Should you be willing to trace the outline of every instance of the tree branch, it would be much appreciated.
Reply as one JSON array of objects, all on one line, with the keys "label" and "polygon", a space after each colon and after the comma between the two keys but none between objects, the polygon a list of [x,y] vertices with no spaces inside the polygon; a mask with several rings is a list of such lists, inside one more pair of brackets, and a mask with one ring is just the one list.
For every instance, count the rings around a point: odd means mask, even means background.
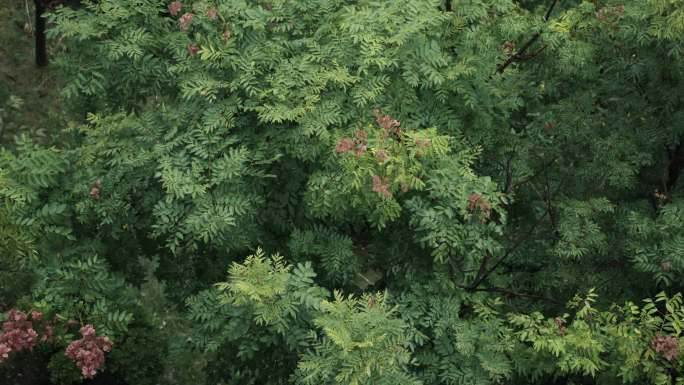
[{"label": "tree branch", "polygon": [[[512,55],[503,63],[497,66],[497,73],[503,73],[506,69],[506,68],[516,61],[523,60],[525,57],[525,52],[529,49],[531,45],[539,39],[541,32],[536,32],[516,53]],[[547,22],[550,16],[558,1],[559,0],[553,0],[546,12],[544,18],[544,22]],[[533,57],[540,53],[543,49],[543,48],[532,56]]]},{"label": "tree branch", "polygon": [[665,185],[666,189],[665,193],[670,193],[676,186],[679,177],[684,166],[684,141],[680,140],[680,141],[676,148],[672,151],[667,150],[669,154],[668,175],[667,180]]},{"label": "tree branch", "polygon": [[471,284],[466,287],[467,290],[476,291],[479,285],[507,258],[523,243],[532,235],[538,226],[549,213],[548,208],[543,215],[535,221],[535,223],[526,234],[518,238],[508,250],[487,270],[486,265],[490,257],[489,255],[486,255],[482,262],[476,279]]},{"label": "tree branch", "polygon": [[472,291],[495,292],[505,294],[509,296],[529,298],[542,300],[553,303],[559,305],[563,305],[563,303],[555,299],[539,295],[527,293],[518,292],[510,290],[504,288],[494,287],[490,287],[486,288],[478,288],[470,290]]}]

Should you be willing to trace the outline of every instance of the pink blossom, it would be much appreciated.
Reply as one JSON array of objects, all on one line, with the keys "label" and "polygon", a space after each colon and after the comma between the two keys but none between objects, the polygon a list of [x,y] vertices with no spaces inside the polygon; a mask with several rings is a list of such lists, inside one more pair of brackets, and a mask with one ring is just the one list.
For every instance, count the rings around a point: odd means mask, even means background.
[{"label": "pink blossom", "polygon": [[10,347],[3,343],[0,343],[0,363],[9,358],[9,354],[12,350]]},{"label": "pink blossom", "polygon": [[379,125],[384,129],[386,130],[390,130],[400,126],[400,122],[398,120],[394,119],[388,115],[382,115],[384,116],[379,116],[376,120],[378,124]]},{"label": "pink blossom", "polygon": [[33,323],[27,319],[27,314],[21,311],[12,308],[8,313],[8,320],[3,323],[2,328],[2,334],[0,334],[0,361],[6,359],[11,351],[32,350],[38,342],[37,338],[38,334],[33,327]]},{"label": "pink blossom", "polygon": [[188,43],[187,48],[188,54],[192,56],[196,54],[199,50],[199,47],[194,43]]},{"label": "pink blossom", "polygon": [[421,139],[419,138],[415,140],[416,145],[419,147],[429,147],[430,145],[430,140],[428,139]]},{"label": "pink blossom", "polygon": [[8,313],[8,318],[13,321],[18,322],[26,320],[27,317],[25,313],[19,310],[13,309],[11,309]]},{"label": "pink blossom", "polygon": [[176,16],[180,11],[182,7],[182,3],[179,1],[175,1],[171,3],[168,6],[169,13],[174,16]]},{"label": "pink blossom", "polygon": [[83,377],[88,378],[93,378],[96,374],[98,369],[104,364],[105,358],[105,352],[111,351],[112,345],[111,341],[105,336],[96,336],[96,329],[91,325],[85,325],[80,330],[83,337],[81,339],[71,342],[66,349],[65,354],[76,363],[81,370]]},{"label": "pink blossom", "polygon": [[50,342],[52,341],[53,333],[53,327],[48,325],[48,326],[45,327],[43,336],[41,338],[41,342]]},{"label": "pink blossom", "polygon": [[211,7],[206,10],[206,16],[211,20],[216,20],[218,17],[218,13],[216,8],[215,7]]},{"label": "pink blossom", "polygon": [[671,336],[667,336],[657,335],[652,338],[651,342],[651,346],[657,353],[662,353],[666,360],[671,361],[677,357],[680,349],[679,342],[678,338]]},{"label": "pink blossom", "polygon": [[222,39],[225,41],[229,40],[231,36],[231,34],[230,30],[225,30],[222,35]]},{"label": "pink blossom", "polygon": [[80,330],[80,331],[84,338],[85,337],[91,337],[95,335],[95,328],[91,325],[90,324],[83,326]]},{"label": "pink blossom", "polygon": [[102,187],[102,184],[100,180],[98,180],[91,186],[90,195],[93,200],[99,200]]},{"label": "pink blossom", "polygon": [[182,15],[179,20],[180,30],[183,31],[187,31],[193,19],[194,15],[194,14],[189,12]]},{"label": "pink blossom", "polygon": [[483,197],[479,194],[475,193],[470,194],[467,200],[468,202],[468,210],[474,210],[479,207],[479,208],[488,218],[491,213],[491,204]]},{"label": "pink blossom", "polygon": [[373,191],[385,197],[386,198],[390,198],[392,195],[389,189],[389,183],[386,176],[383,180],[375,174],[372,178],[372,191]]},{"label": "pink blossom", "polygon": [[376,158],[382,163],[385,163],[389,158],[389,157],[386,152],[387,151],[382,150],[378,150],[375,154]]},{"label": "pink blossom", "polygon": [[42,319],[43,315],[44,314],[38,311],[33,310],[32,312],[31,310],[31,319],[34,321],[39,321]]},{"label": "pink blossom", "polygon": [[349,151],[353,148],[354,144],[353,140],[349,138],[342,138],[338,143],[335,150],[338,153],[344,153]]}]

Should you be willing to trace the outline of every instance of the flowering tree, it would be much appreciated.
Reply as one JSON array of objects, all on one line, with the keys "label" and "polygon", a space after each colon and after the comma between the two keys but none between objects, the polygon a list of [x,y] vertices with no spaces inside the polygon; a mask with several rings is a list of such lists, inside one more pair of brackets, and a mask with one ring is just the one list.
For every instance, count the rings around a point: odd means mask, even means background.
[{"label": "flowering tree", "polygon": [[90,380],[133,385],[184,384],[534,384],[571,383],[680,384],[683,371],[681,275],[684,271],[684,210],[679,176],[684,166],[682,95],[683,0],[561,1],[325,0],[99,0],[77,8],[56,8],[48,17],[61,93],[53,136],[42,141],[21,136],[0,151],[0,304],[11,309],[0,342],[0,378],[17,378],[16,371],[45,367],[53,384]]}]

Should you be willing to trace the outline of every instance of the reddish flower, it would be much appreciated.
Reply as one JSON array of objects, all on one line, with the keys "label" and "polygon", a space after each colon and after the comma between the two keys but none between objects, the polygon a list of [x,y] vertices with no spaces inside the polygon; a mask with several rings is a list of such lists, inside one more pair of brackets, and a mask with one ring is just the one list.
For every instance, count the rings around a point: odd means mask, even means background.
[{"label": "reddish flower", "polygon": [[199,47],[194,43],[188,43],[186,48],[189,55],[191,56],[195,55],[199,51]]},{"label": "reddish flower", "polygon": [[656,199],[663,201],[668,199],[668,196],[665,194],[657,190],[655,190],[654,194],[653,194]]},{"label": "reddish flower", "polygon": [[101,181],[97,180],[91,187],[90,193],[90,197],[94,200],[99,200],[100,198],[100,194],[102,186]]},{"label": "reddish flower", "polygon": [[387,151],[382,150],[378,150],[375,154],[376,158],[382,163],[385,163],[389,158],[389,157],[386,152]]},{"label": "reddish flower", "polygon": [[33,310],[35,311],[31,311],[31,319],[34,321],[39,321],[42,319],[43,315],[43,313]]},{"label": "reddish flower", "polygon": [[9,358],[9,353],[12,351],[10,347],[3,343],[0,343],[0,363]]},{"label": "reddish flower", "polygon": [[338,143],[335,149],[336,153],[345,153],[349,151],[353,148],[354,144],[353,140],[349,138],[342,138]]},{"label": "reddish flower", "polygon": [[665,261],[661,263],[661,270],[662,272],[666,272],[670,271],[672,267],[672,263],[669,261]]},{"label": "reddish flower", "polygon": [[355,134],[355,137],[358,142],[361,143],[365,144],[368,136],[366,132],[362,130],[357,130]]},{"label": "reddish flower", "polygon": [[372,191],[373,191],[385,197],[386,198],[390,198],[392,195],[389,189],[389,183],[386,177],[383,179],[376,175],[372,176]]},{"label": "reddish flower", "polygon": [[[19,310],[13,309],[11,309],[8,313],[8,319],[15,322],[20,322],[24,321],[28,318],[27,317],[25,313]],[[8,324],[6,323],[4,324],[3,325],[3,330],[5,324]]]},{"label": "reddish flower", "polygon": [[230,30],[225,30],[222,35],[222,39],[225,41],[229,40],[231,36],[231,34]]},{"label": "reddish flower", "polygon": [[491,212],[491,206],[489,202],[484,198],[481,195],[473,193],[468,198],[468,210],[474,210],[478,208],[484,212],[487,217],[489,217]]},{"label": "reddish flower", "polygon": [[171,3],[168,6],[169,13],[173,16],[176,16],[180,11],[182,7],[182,3],[179,1],[175,1]]},{"label": "reddish flower", "polygon": [[12,308],[8,313],[8,320],[3,323],[2,328],[3,333],[0,336],[0,362],[7,358],[10,352],[15,351],[32,350],[37,343],[38,333],[34,330],[32,321],[28,321],[27,314],[21,311]]},{"label": "reddish flower", "polygon": [[41,338],[41,342],[50,342],[52,341],[53,333],[53,327],[48,325],[49,326],[46,326],[44,330],[43,335]]},{"label": "reddish flower", "polygon": [[104,364],[105,358],[105,352],[111,351],[112,345],[111,341],[107,337],[101,336],[97,336],[95,329],[92,325],[85,325],[80,330],[83,337],[81,339],[71,342],[66,349],[65,354],[76,363],[77,367],[81,368],[82,374],[85,378],[93,378],[96,374],[98,369]]},{"label": "reddish flower", "polygon": [[477,206],[477,202],[481,199],[481,195],[477,194],[471,194],[468,198],[468,209],[470,210],[474,210]]},{"label": "reddish flower", "polygon": [[416,146],[423,148],[425,147],[429,147],[430,145],[430,140],[428,139],[421,139],[419,138],[415,140]]},{"label": "reddish flower", "polygon": [[679,352],[679,342],[678,338],[671,336],[666,336],[656,335],[651,341],[651,346],[657,353],[662,353],[664,357],[667,361],[671,361],[676,358]]},{"label": "reddish flower", "polygon": [[91,337],[95,335],[96,333],[95,328],[91,325],[90,324],[83,326],[80,330],[80,331],[84,338],[85,337]]},{"label": "reddish flower", "polygon": [[566,331],[565,322],[565,320],[559,317],[555,317],[554,321],[556,325],[559,330],[560,335],[564,335]]},{"label": "reddish flower", "polygon": [[387,131],[393,130],[394,129],[400,126],[400,122],[398,120],[394,119],[388,115],[381,115],[383,116],[378,116],[376,119],[377,124],[381,127]]},{"label": "reddish flower", "polygon": [[194,15],[194,14],[189,12],[182,15],[179,20],[180,30],[183,31],[187,31],[193,19]]},{"label": "reddish flower", "polygon": [[216,20],[218,17],[218,13],[216,8],[215,7],[211,7],[206,10],[206,16],[211,20]]}]

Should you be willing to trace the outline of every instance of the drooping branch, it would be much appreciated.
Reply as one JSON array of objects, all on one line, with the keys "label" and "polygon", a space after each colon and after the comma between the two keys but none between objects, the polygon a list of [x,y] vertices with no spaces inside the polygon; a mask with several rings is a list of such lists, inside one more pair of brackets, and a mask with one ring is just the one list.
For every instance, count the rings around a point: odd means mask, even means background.
[{"label": "drooping branch", "polygon": [[533,299],[537,299],[545,301],[559,305],[563,305],[563,303],[559,301],[549,297],[528,293],[519,292],[498,287],[489,287],[485,288],[476,288],[471,291],[494,292],[504,294],[508,296],[515,297],[520,297]]},{"label": "drooping branch", "polygon": [[482,262],[476,279],[471,284],[466,287],[467,290],[476,291],[479,285],[483,283],[496,269],[504,261],[528,239],[534,234],[534,232],[544,219],[549,213],[547,209],[543,215],[537,219],[533,225],[524,235],[520,237],[504,252],[502,256],[497,259],[488,269],[486,265],[489,262],[490,256],[486,255]]},{"label": "drooping branch", "polygon": [[[538,40],[541,35],[541,32],[536,32],[520,49],[508,58],[505,62],[498,65],[497,68],[497,73],[503,73],[509,65],[510,66],[514,62],[518,61],[523,60],[528,57],[525,52]],[[558,1],[559,0],[553,0],[546,12],[544,18],[544,22],[547,22],[550,16]],[[535,53],[530,56],[533,57],[539,54],[545,47],[543,47]]]}]

